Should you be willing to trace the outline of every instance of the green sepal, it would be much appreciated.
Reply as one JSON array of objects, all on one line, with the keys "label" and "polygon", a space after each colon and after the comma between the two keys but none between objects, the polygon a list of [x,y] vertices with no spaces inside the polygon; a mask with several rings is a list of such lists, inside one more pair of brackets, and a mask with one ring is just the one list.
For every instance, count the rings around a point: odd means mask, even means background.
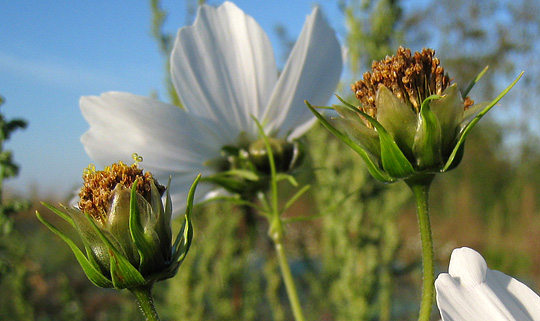
[{"label": "green sepal", "polygon": [[[165,202],[164,211],[168,217],[168,223],[169,229],[171,228],[171,224],[170,222],[172,214],[172,200],[171,200],[169,187],[170,187],[171,178],[169,175],[169,179],[166,190],[166,195]],[[171,236],[171,241],[172,239],[172,229],[170,232]]]},{"label": "green sepal", "polygon": [[[172,232],[171,221],[172,211],[166,212],[164,208],[161,195],[153,181],[151,184],[151,202],[153,214],[156,220],[154,226],[155,224],[155,233],[159,236],[159,240],[161,252],[163,256],[164,261],[168,262],[170,259],[170,247],[172,243]],[[169,177],[168,183],[166,187],[167,192],[168,192],[170,185],[171,178]],[[170,197],[169,193],[167,193],[167,197]]]},{"label": "green sepal", "polygon": [[107,247],[95,233],[93,228],[86,218],[86,217],[80,210],[73,208],[69,208],[62,205],[65,212],[74,223],[74,228],[78,233],[86,252],[86,256],[90,263],[101,271],[104,276],[110,279],[109,268],[109,256]]},{"label": "green sepal", "polygon": [[248,170],[236,169],[232,169],[222,173],[225,176],[236,176],[249,181],[257,181],[259,180],[259,176],[254,173],[255,172]]},{"label": "green sepal", "polygon": [[421,108],[418,117],[418,127],[412,148],[417,163],[418,169],[422,170],[431,168],[442,165],[441,144],[441,127],[436,115],[430,110],[430,101],[442,98],[438,95],[431,95],[422,102]]},{"label": "green sepal", "polygon": [[384,170],[391,176],[395,178],[404,178],[409,176],[414,173],[414,169],[412,165],[403,153],[391,136],[380,123],[369,115],[360,111],[360,113],[378,130],[381,146],[381,160]]},{"label": "green sepal", "polygon": [[192,242],[193,234],[193,229],[191,217],[193,209],[195,191],[198,184],[201,179],[201,174],[199,174],[194,181],[188,193],[186,209],[185,216],[185,220],[182,227],[179,232],[172,248],[173,255],[172,258],[172,262],[176,262],[177,266],[181,264],[185,258],[188,252]]},{"label": "green sepal", "polygon": [[449,168],[443,171],[442,169],[441,172],[449,171],[455,169],[460,163],[464,156],[465,144],[462,144],[458,151],[457,152],[454,158],[454,160]]},{"label": "green sepal", "polygon": [[377,107],[376,119],[390,136],[404,155],[409,159],[413,159],[412,147],[417,129],[417,123],[418,117],[417,112],[413,111],[413,107],[409,106],[393,94],[393,92],[385,86],[383,85],[378,88],[375,99],[375,104]]},{"label": "green sepal", "polygon": [[460,133],[484,108],[490,104],[489,100],[484,102],[478,103],[471,106],[467,109],[464,111],[462,120],[459,124],[459,128],[458,129]]},{"label": "green sepal", "polygon": [[483,76],[487,71],[489,67],[490,66],[486,66],[469,84],[462,94],[462,98],[465,99],[470,91],[474,86]]},{"label": "green sepal", "polygon": [[[136,247],[140,257],[140,260],[138,268],[139,272],[145,274],[153,269],[160,268],[164,261],[161,253],[160,242],[153,228],[145,228],[141,219],[141,211],[139,207],[139,197],[137,190],[138,177],[133,183],[131,190],[130,201],[129,224],[130,235]],[[147,213],[153,210],[148,205],[145,209],[145,216],[157,214],[158,213]],[[148,221],[148,217],[146,217],[146,221]],[[155,218],[150,218],[151,220]]]},{"label": "green sepal", "polygon": [[127,258],[118,251],[111,242],[98,227],[88,213],[84,213],[87,219],[90,223],[99,237],[107,246],[109,250],[110,262],[110,269],[113,286],[117,289],[130,288],[146,284],[146,281],[139,271],[131,264]]},{"label": "green sepal", "polygon": [[[131,189],[126,187],[120,183],[115,186],[111,193],[110,200],[109,209],[102,221],[92,220],[99,226],[101,231],[120,253],[133,265],[139,270],[141,258],[136,245],[133,240],[129,226],[130,217],[129,213],[130,211]],[[84,221],[93,232],[94,228],[88,224],[86,217],[83,217]],[[89,243],[92,247],[92,251],[95,251],[93,244],[97,242],[89,240]],[[110,265],[110,257],[107,257],[105,264],[108,266]],[[101,240],[98,235],[94,232],[94,238]],[[106,244],[102,242],[107,252],[109,252]]]},{"label": "green sepal", "polygon": [[443,160],[439,166],[440,167],[443,165],[454,146],[456,142],[456,138],[459,132],[459,127],[464,117],[464,102],[459,91],[457,84],[452,84],[444,90],[440,98],[429,102],[429,107],[431,111],[436,117],[439,123],[441,130],[441,153],[443,156]]},{"label": "green sepal", "polygon": [[476,124],[494,105],[508,93],[522,76],[524,72],[521,72],[517,78],[504,90],[493,100],[477,115],[474,119],[463,128],[459,134],[459,139],[454,148],[442,171],[443,173],[451,168],[455,158],[458,151],[464,143],[467,136]]},{"label": "green sepal", "polygon": [[375,119],[361,110],[356,108],[338,97],[347,107],[356,109],[356,111],[366,119],[378,131],[381,147],[381,162],[384,169],[392,178],[398,179],[407,177],[414,173],[414,169],[412,165],[403,153],[395,141],[382,125]]},{"label": "green sepal", "polygon": [[[109,288],[113,287],[113,282],[106,277],[91,263],[72,239],[67,236],[47,221],[36,210],[36,215],[39,220],[55,234],[59,236],[70,248],[76,257],[76,258],[87,277],[93,284],[99,287],[105,288]],[[45,203],[41,203],[44,205],[55,213],[57,214],[62,211],[60,211],[49,205]],[[65,213],[61,213],[64,215],[58,215],[67,221],[71,222],[67,219],[71,219]]]},{"label": "green sepal", "polygon": [[316,117],[322,124],[326,128],[338,138],[350,147],[362,157],[366,164],[369,172],[376,179],[387,183],[394,182],[396,179],[392,177],[383,171],[381,171],[377,165],[373,161],[367,152],[362,147],[347,136],[342,133],[328,122],[320,113],[316,111],[308,101],[305,102],[307,106]]},{"label": "green sepal", "polygon": [[69,223],[72,227],[76,229],[76,226],[72,218],[68,215],[60,210],[59,210],[53,206],[45,202],[41,202],[42,206],[43,205]]},{"label": "green sepal", "polygon": [[227,171],[214,174],[210,176],[207,176],[202,179],[203,181],[212,183],[222,187],[231,192],[236,193],[241,193],[245,191],[247,186],[251,182],[256,182],[260,181],[260,177],[254,172],[249,170],[236,169],[232,169]]},{"label": "green sepal", "polygon": [[344,128],[349,137],[362,147],[366,151],[378,158],[380,158],[380,144],[379,137],[376,131],[366,126],[357,112],[348,107],[338,105],[334,105],[334,110],[342,117],[333,121]]}]

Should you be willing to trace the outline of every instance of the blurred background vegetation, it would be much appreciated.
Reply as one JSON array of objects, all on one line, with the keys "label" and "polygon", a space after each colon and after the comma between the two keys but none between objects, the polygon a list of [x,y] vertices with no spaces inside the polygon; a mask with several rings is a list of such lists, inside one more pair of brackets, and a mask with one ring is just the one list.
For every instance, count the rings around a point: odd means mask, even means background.
[{"label": "blurred background vegetation", "polygon": [[[488,73],[471,93],[473,100],[482,101],[493,97],[517,75],[516,62],[526,61],[529,67],[521,81],[474,130],[467,141],[465,156],[458,169],[435,179],[431,195],[432,220],[438,271],[446,271],[450,253],[455,247],[468,246],[482,252],[490,267],[519,278],[536,290],[540,289],[540,206],[540,161],[539,136],[540,112],[536,105],[540,91],[540,73],[537,55],[540,49],[540,2],[533,0],[491,1],[452,1],[342,0],[338,3],[343,12],[344,30],[337,30],[347,50],[348,66],[339,92],[350,101],[354,101],[347,87],[369,68],[372,61],[394,53],[400,44],[418,51],[423,47],[432,47],[455,82],[463,86],[486,65],[490,66]],[[416,318],[420,281],[420,249],[415,210],[404,184],[383,185],[368,176],[361,159],[319,126],[315,126],[305,139],[309,156],[298,180],[303,184],[312,184],[311,192],[295,204],[286,215],[290,217],[318,215],[316,219],[288,224],[287,248],[308,320],[411,320]],[[237,206],[224,204],[212,204],[196,209],[194,246],[176,278],[156,285],[157,308],[164,320],[292,320],[267,231],[266,221]],[[129,293],[96,288],[88,281],[67,246],[37,221],[34,211],[47,212],[32,195],[24,195],[25,202],[10,193],[8,183],[0,198],[0,320],[142,320]],[[165,68],[173,37],[161,30],[167,11],[155,0],[150,3],[153,34],[163,55]],[[2,150],[0,145],[0,192],[3,179],[17,173],[9,153]],[[25,122],[11,123],[2,119],[2,142]],[[277,26],[275,31],[283,41],[283,49],[294,44],[283,27]],[[186,1],[186,9],[193,13],[199,1]],[[171,86],[169,101],[180,104]],[[409,15],[404,14],[404,6],[414,6]],[[49,203],[68,202],[51,198]],[[277,57],[286,57],[288,52],[284,50]],[[287,186],[283,186],[282,193],[289,193]]]}]

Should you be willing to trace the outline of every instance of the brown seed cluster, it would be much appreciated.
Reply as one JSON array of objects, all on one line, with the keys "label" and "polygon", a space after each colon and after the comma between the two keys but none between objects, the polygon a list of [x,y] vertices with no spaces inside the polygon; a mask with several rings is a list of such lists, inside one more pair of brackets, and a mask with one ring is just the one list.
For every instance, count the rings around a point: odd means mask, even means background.
[{"label": "brown seed cluster", "polygon": [[[363,79],[356,82],[351,88],[361,103],[361,109],[370,116],[376,116],[377,107],[375,103],[375,99],[378,89],[383,85],[392,91],[394,95],[410,106],[417,113],[419,113],[421,105],[425,98],[433,94],[441,95],[444,90],[450,85],[450,79],[440,64],[440,60],[434,56],[435,52],[433,49],[423,49],[421,53],[417,52],[411,55],[411,50],[399,47],[395,56],[388,56],[384,59],[380,61],[374,61],[372,65],[372,72],[367,72],[363,74]],[[464,108],[470,106],[473,102],[467,97]]]},{"label": "brown seed cluster", "polygon": [[87,169],[83,175],[84,184],[79,194],[80,200],[78,204],[80,210],[89,214],[95,219],[102,222],[106,219],[107,214],[109,210],[112,192],[119,183],[127,188],[131,188],[138,177],[137,186],[137,192],[150,202],[151,198],[151,184],[153,181],[161,195],[166,188],[157,182],[149,172],[143,173],[136,163],[130,166],[128,166],[121,162],[117,162],[101,171],[96,171],[91,168]]}]

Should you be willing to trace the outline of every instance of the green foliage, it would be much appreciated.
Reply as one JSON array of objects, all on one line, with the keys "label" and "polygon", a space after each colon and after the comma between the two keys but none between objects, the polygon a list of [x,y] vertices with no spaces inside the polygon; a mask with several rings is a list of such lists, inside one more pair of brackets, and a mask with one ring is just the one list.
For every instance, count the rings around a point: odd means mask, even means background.
[{"label": "green foliage", "polygon": [[320,283],[311,285],[319,291],[313,294],[314,306],[320,305],[334,316],[334,320],[390,320],[394,288],[396,255],[401,242],[396,219],[398,212],[408,198],[408,192],[402,184],[384,185],[372,178],[356,153],[346,147],[325,130],[319,127],[310,132],[310,146],[316,146],[311,151],[316,170],[317,184],[313,191],[319,210],[328,213],[324,217],[321,229],[320,258],[322,266],[321,273],[315,279]]},{"label": "green foliage", "polygon": [[[10,294],[8,301],[0,300],[0,315],[4,314],[2,310],[7,310],[10,315],[21,320],[30,318],[32,314],[32,308],[27,301],[24,296],[27,289],[24,281],[27,271],[24,263],[25,245],[21,242],[22,238],[14,228],[14,223],[13,216],[19,212],[27,210],[30,206],[29,201],[16,199],[8,202],[3,201],[3,183],[5,179],[17,176],[19,168],[13,161],[12,152],[4,149],[4,144],[17,129],[26,128],[27,122],[21,119],[6,120],[2,114],[0,114],[0,288]],[[0,106],[5,102],[4,98],[0,96]]]},{"label": "green foliage", "polygon": [[282,303],[273,290],[280,281],[279,274],[275,277],[271,277],[266,291],[263,282],[266,274],[277,274],[275,262],[267,262],[266,257],[270,249],[266,233],[258,234],[260,230],[265,231],[262,221],[247,209],[228,204],[220,203],[206,206],[203,210],[197,209],[194,218],[194,227],[197,232],[190,256],[184,262],[181,270],[177,277],[169,281],[166,295],[167,311],[164,315],[168,318],[176,320],[272,320],[269,304],[274,305],[277,299],[279,307]]}]

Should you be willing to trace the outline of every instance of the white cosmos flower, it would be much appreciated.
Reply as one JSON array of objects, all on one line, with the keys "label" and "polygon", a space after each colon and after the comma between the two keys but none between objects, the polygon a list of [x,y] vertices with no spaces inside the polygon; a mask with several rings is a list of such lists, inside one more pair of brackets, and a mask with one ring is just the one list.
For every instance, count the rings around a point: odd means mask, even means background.
[{"label": "white cosmos flower", "polygon": [[485,261],[479,253],[469,248],[465,247],[453,250],[449,267],[449,273],[443,273],[439,275],[435,283],[437,294],[437,302],[443,321],[517,321],[540,320],[540,297],[524,284],[501,272],[488,269]]},{"label": "white cosmos flower", "polygon": [[[198,172],[208,177],[216,170],[206,165],[208,161],[219,159],[222,147],[238,144],[239,138],[254,140],[259,136],[252,116],[261,122],[267,135],[277,138],[291,140],[304,134],[314,122],[314,117],[305,105],[304,100],[321,105],[327,102],[337,86],[342,70],[341,50],[334,31],[329,27],[318,8],[310,14],[284,68],[279,75],[269,38],[255,20],[229,1],[216,8],[206,5],[200,6],[194,25],[180,28],[171,56],[172,81],[185,109],[150,98],[127,93],[110,92],[97,96],[82,97],[79,105],[91,128],[81,137],[88,155],[100,164],[109,164],[120,160],[128,162],[134,152],[144,157],[143,167],[164,183],[172,175],[170,191],[177,216],[185,205],[188,190]],[[213,190],[214,186],[199,184],[197,195],[204,195]]]}]

